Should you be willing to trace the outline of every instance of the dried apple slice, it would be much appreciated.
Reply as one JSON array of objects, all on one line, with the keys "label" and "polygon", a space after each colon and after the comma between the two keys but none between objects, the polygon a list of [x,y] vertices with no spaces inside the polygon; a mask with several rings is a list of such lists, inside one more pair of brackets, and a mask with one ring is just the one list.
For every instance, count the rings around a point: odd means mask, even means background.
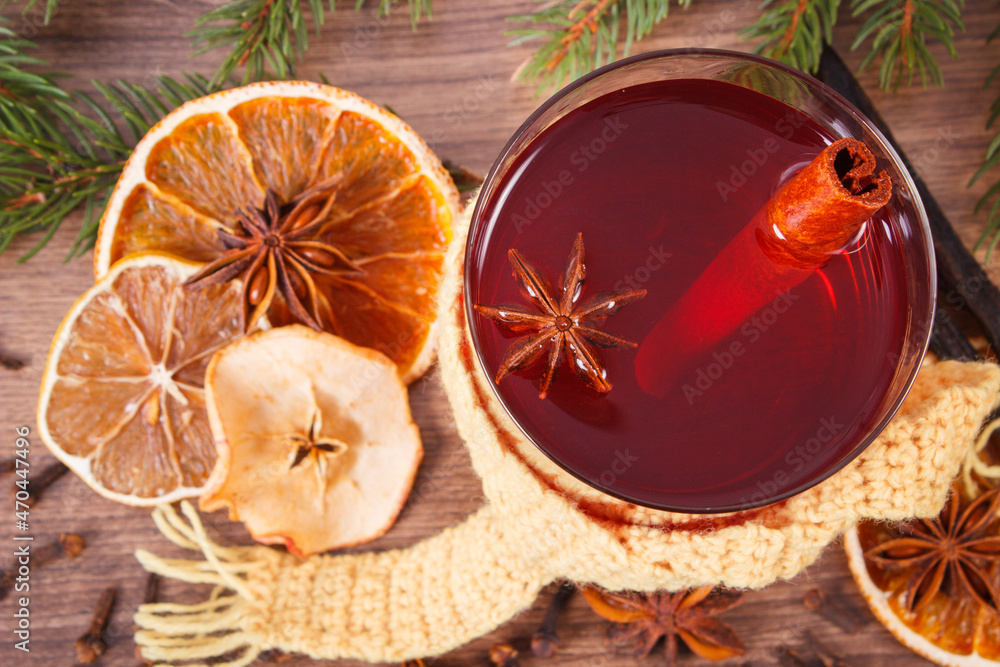
[{"label": "dried apple slice", "polygon": [[411,418],[406,391],[393,362],[381,353],[297,324],[250,336],[214,354],[204,380],[210,426],[219,456],[199,503],[205,512],[227,507],[231,520],[241,520],[257,542],[285,545],[291,553],[302,556],[366,542],[384,534],[394,522],[408,496],[423,452],[419,432]]}]

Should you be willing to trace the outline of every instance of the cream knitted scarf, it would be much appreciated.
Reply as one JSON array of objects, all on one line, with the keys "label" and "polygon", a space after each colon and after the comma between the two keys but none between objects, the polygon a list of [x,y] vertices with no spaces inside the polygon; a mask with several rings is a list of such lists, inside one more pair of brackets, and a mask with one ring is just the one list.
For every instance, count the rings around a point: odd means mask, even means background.
[{"label": "cream knitted scarf", "polygon": [[464,318],[460,281],[469,212],[456,228],[439,305],[441,372],[460,433],[482,482],[487,503],[463,523],[404,549],[356,555],[320,555],[302,559],[265,546],[225,547],[210,542],[191,504],[181,503],[182,516],[166,505],[152,515],[163,534],[177,545],[201,553],[203,560],[169,560],[140,549],[136,556],[147,570],[188,582],[215,584],[211,598],[195,605],[160,603],[143,605],[135,615],[136,639],[144,657],[162,664],[236,655],[219,664],[234,667],[250,664],[262,650],[275,648],[323,659],[354,658],[376,662],[395,661],[444,653],[496,628],[532,603],[540,589],[557,578],[594,583],[609,589],[655,590],[714,584],[757,589],[802,571],[836,537],[861,518],[896,519],[937,514],[984,419],[998,403],[1000,368],[988,363],[926,362],[896,418],[863,454],[827,481],[774,506],[723,516],[695,516],[644,509],[606,496],[561,471],[523,437],[491,395],[487,379],[474,362]]}]

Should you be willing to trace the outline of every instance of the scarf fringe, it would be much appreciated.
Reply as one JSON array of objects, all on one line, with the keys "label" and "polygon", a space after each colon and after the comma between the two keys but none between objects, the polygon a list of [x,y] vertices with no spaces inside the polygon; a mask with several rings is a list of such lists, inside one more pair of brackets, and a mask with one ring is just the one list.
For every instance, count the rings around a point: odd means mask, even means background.
[{"label": "scarf fringe", "polygon": [[133,617],[138,629],[134,637],[144,659],[155,661],[154,667],[165,667],[178,662],[204,661],[184,667],[209,667],[209,659],[213,667],[244,667],[254,661],[263,650],[253,636],[242,629],[251,593],[245,582],[245,574],[261,564],[252,560],[253,547],[224,547],[210,540],[200,519],[190,502],[183,501],[180,506],[183,517],[170,505],[161,505],[153,511],[152,516],[159,530],[173,543],[183,548],[202,553],[204,561],[160,558],[145,550],[136,550],[136,557],[148,572],[190,583],[213,584],[215,588],[207,601],[195,604],[153,603],[142,605]]}]

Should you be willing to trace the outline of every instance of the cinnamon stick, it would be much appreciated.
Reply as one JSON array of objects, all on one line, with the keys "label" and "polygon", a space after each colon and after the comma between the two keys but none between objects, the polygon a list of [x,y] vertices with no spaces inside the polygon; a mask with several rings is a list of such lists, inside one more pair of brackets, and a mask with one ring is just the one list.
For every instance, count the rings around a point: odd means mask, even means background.
[{"label": "cinnamon stick", "polygon": [[[823,48],[817,77],[851,102],[881,131],[889,144],[893,146],[913,180],[928,217],[934,244],[940,295],[947,301],[968,309],[978,321],[992,349],[1000,352],[1000,290],[992,283],[979,263],[966,248],[937,202],[848,66],[843,61],[834,48],[827,44]],[[969,356],[969,347],[956,343],[956,330],[952,321],[942,328],[936,319],[932,333],[931,346],[938,354],[958,358]]]},{"label": "cinnamon stick", "polygon": [[726,246],[682,298],[660,320],[640,346],[636,359],[637,379],[645,392],[661,397],[674,386],[688,364],[746,322],[759,309],[781,297],[812,275],[814,271],[851,242],[865,222],[892,197],[892,182],[886,171],[875,174],[876,161],[869,148],[857,140],[845,137],[824,148],[811,163],[781,187],[741,232]]}]

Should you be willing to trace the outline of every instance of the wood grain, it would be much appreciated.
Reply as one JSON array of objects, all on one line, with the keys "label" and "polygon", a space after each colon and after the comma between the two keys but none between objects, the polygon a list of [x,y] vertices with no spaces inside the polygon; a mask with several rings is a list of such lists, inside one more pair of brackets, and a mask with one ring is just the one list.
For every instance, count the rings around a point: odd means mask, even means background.
[{"label": "wood grain", "polygon": [[[433,0],[434,20],[412,33],[404,10],[383,21],[375,18],[370,1],[359,14],[343,8],[330,18],[299,71],[302,78],[315,79],[321,71],[334,83],[392,107],[432,144],[439,154],[484,173],[509,136],[540,101],[529,87],[509,83],[509,76],[531,52],[531,44],[508,49],[505,18],[536,6],[528,0]],[[110,649],[99,663],[108,667],[136,666],[130,617],[142,598],[145,576],[132,554],[140,546],[164,554],[180,554],[156,532],[147,512],[101,499],[71,474],[56,483],[31,512],[31,534],[42,543],[65,531],[82,533],[90,545],[79,559],[57,563],[31,573],[31,653],[13,650],[12,599],[0,602],[0,665],[53,666],[72,664],[72,640],[84,630],[100,590],[109,583],[119,586],[119,599],[110,629]],[[936,45],[948,87],[941,89],[907,88],[892,96],[878,90],[871,72],[861,79],[964,239],[972,245],[982,229],[983,217],[972,214],[974,202],[989,183],[965,189],[991,137],[984,126],[994,91],[982,91],[983,78],[1000,59],[1000,44],[985,45],[985,38],[1000,19],[995,2],[970,0],[965,11],[967,31],[955,40],[962,59],[952,60]],[[37,16],[13,18],[18,31],[40,43],[39,55],[51,61],[53,70],[74,73],[73,85],[86,90],[90,78],[150,83],[152,75],[196,71],[211,74],[222,53],[208,53],[191,61],[185,33],[198,15],[219,2],[64,0],[50,27],[41,26]],[[856,592],[839,545],[833,545],[818,562],[794,580],[747,594],[744,604],[726,616],[748,646],[747,660],[756,665],[776,664],[775,646],[803,647],[803,633],[809,629],[856,667],[928,664],[901,646],[875,621]],[[68,306],[92,281],[90,258],[61,263],[81,220],[72,218],[42,253],[23,265],[15,262],[38,239],[22,238],[0,257],[0,353],[26,362],[20,371],[0,370],[0,458],[13,452],[16,426],[32,427],[31,466],[36,470],[52,459],[34,433],[36,393],[50,340]],[[414,494],[392,532],[367,548],[379,549],[407,545],[460,521],[482,502],[480,486],[454,428],[443,393],[433,373],[413,386],[411,401],[428,451]],[[756,1],[700,0],[686,12],[676,9],[639,50],[694,46],[749,50],[736,33],[756,17]],[[604,640],[605,626],[577,597],[560,623],[563,645],[558,657],[544,662],[527,656],[524,665],[634,665],[629,647],[609,647]],[[549,591],[530,609],[491,634],[431,663],[443,667],[486,664],[490,644],[507,640],[526,653],[528,637],[540,621]],[[850,636],[802,607],[802,596],[813,586],[866,620],[862,631]],[[845,5],[834,43],[854,66],[860,59],[848,49],[858,24]],[[247,543],[244,530],[218,513],[205,518],[223,541]],[[13,507],[0,513],[0,563],[9,560],[14,530]],[[165,581],[162,599],[197,600],[205,591]],[[319,663],[298,656],[283,664],[288,667],[356,662]],[[709,664],[686,653],[681,665]],[[1000,279],[1000,260],[989,267],[992,277]],[[661,664],[656,653],[641,664]]]}]

